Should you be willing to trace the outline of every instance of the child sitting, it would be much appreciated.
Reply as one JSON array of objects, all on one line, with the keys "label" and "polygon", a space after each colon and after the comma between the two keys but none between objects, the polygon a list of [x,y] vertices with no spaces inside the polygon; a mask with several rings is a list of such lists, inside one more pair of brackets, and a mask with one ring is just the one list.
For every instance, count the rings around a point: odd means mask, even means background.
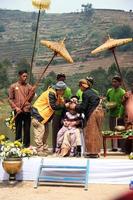
[{"label": "child sitting", "polygon": [[[75,112],[74,110],[70,110],[68,106],[68,110],[65,115],[63,122],[63,126],[59,131],[57,135],[57,144],[56,153],[57,153],[62,156],[68,156],[66,155],[75,156],[81,156],[81,144],[80,127],[79,129],[81,122],[81,116],[80,114]],[[69,103],[69,104],[73,103],[77,104],[78,102],[78,100],[76,96],[72,97]]]}]

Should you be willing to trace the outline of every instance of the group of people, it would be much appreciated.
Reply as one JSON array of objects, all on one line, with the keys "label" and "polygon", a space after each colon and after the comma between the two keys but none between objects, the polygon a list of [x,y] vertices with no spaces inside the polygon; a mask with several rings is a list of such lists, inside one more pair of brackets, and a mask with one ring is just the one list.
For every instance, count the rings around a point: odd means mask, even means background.
[{"label": "group of people", "polygon": [[[115,131],[116,126],[125,126],[125,130],[133,129],[133,88],[131,85],[131,90],[129,91],[125,91],[122,87],[122,81],[120,77],[118,76],[114,76],[112,80],[112,88],[108,89],[106,96],[108,101],[114,103],[114,105],[109,111],[109,126],[111,131]],[[112,150],[114,151],[118,151],[119,147],[121,151],[126,153],[129,154],[133,151],[132,142],[132,140],[129,141],[128,139],[126,140],[118,140],[114,139],[113,141],[112,139]]]},{"label": "group of people", "polygon": [[[81,156],[82,136],[83,134],[84,142],[84,155],[87,157],[96,158],[100,157],[100,153],[102,141],[102,126],[104,118],[104,112],[102,104],[103,98],[100,97],[98,91],[93,88],[93,78],[89,77],[79,80],[79,89],[74,97],[70,88],[65,83],[66,75],[61,73],[57,75],[57,81],[55,85],[50,86],[36,99],[34,99],[35,93],[35,88],[27,83],[28,74],[26,70],[21,70],[18,75],[19,75],[18,81],[10,86],[9,91],[9,102],[15,114],[15,120],[16,132],[15,139],[22,141],[25,147],[30,146],[30,127],[32,122],[34,133],[34,138],[36,145],[38,155],[45,156],[49,153],[47,144],[48,134],[48,124],[52,119],[52,143],[53,153],[62,156]],[[120,77],[116,76],[112,78],[112,88],[108,90],[106,96],[108,101],[116,103],[115,107],[109,110],[110,122],[110,129],[114,130],[116,123],[116,119],[122,119],[125,113],[126,120],[122,120],[126,123],[126,128],[133,128],[133,111],[132,107],[133,101],[133,90],[126,92],[121,88],[121,81]],[[116,150],[117,141],[112,141],[112,148]],[[35,102],[31,104],[32,100]],[[23,130],[23,137],[22,134],[22,128]]]}]

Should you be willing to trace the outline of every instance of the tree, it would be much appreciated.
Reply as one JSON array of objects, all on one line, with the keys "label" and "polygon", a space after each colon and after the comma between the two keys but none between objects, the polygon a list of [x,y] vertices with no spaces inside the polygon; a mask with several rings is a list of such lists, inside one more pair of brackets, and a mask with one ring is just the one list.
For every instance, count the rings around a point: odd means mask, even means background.
[{"label": "tree", "polygon": [[31,26],[32,33],[33,32],[37,31],[36,30],[36,26],[37,26],[35,22],[33,22]]},{"label": "tree", "polygon": [[0,32],[5,32],[5,28],[4,25],[0,25]]},{"label": "tree", "polygon": [[8,59],[4,59],[2,63],[3,65],[3,66],[7,67],[11,67],[12,65],[12,64]]},{"label": "tree", "polygon": [[90,72],[90,77],[91,75],[94,79],[94,88],[96,88],[99,92],[100,94],[104,95],[106,92],[108,85],[108,81],[104,81],[107,80],[107,73],[103,68],[99,67],[99,68]]},{"label": "tree", "polygon": [[6,88],[9,84],[9,81],[7,71],[7,67],[5,66],[1,63],[0,64],[0,89]]},{"label": "tree", "polygon": [[118,70],[116,64],[114,62],[108,69],[107,73],[109,78],[114,76],[114,75],[118,74]]},{"label": "tree", "polygon": [[48,77],[45,77],[42,79],[40,87],[37,89],[37,95],[39,95],[44,91],[50,86],[56,83],[56,76],[55,72],[51,71],[47,76]]},{"label": "tree", "polygon": [[[117,26],[114,26],[114,27],[110,29],[109,33],[111,37],[118,39],[125,38],[132,38],[133,32],[132,28],[128,25],[121,25]],[[133,48],[133,46],[130,42],[129,44],[126,44],[119,47],[119,48],[121,51],[125,51]]]},{"label": "tree", "polygon": [[[16,71],[16,73],[17,75],[20,70],[25,70],[25,68],[28,72],[29,74],[30,70],[30,66],[29,62],[25,59],[24,58],[20,60],[17,64]],[[34,80],[34,77],[32,72],[31,77],[31,81],[33,84]]]},{"label": "tree", "polygon": [[133,69],[132,68],[128,68],[125,74],[125,78],[127,83],[130,88],[133,83]]},{"label": "tree", "polygon": [[92,8],[92,4],[90,3],[86,3],[88,4],[83,4],[80,6],[84,9],[82,11],[85,15],[86,16],[90,18],[93,14],[94,13],[94,9]]},{"label": "tree", "polygon": [[118,26],[114,26],[114,27],[110,29],[109,34],[112,36],[110,37],[117,38],[123,38],[132,37],[133,32],[132,28],[128,25],[120,25]]}]

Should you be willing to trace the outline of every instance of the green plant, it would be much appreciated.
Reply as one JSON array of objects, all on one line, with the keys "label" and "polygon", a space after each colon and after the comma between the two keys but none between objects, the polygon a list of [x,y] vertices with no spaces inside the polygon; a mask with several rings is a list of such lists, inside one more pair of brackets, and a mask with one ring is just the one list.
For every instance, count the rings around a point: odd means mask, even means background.
[{"label": "green plant", "polygon": [[115,131],[109,131],[111,130],[102,131],[102,133],[104,136],[109,135],[107,136],[119,135],[123,137],[121,138],[125,138],[125,139],[131,136],[133,136],[133,130],[131,129],[132,130],[119,131],[121,132]]}]

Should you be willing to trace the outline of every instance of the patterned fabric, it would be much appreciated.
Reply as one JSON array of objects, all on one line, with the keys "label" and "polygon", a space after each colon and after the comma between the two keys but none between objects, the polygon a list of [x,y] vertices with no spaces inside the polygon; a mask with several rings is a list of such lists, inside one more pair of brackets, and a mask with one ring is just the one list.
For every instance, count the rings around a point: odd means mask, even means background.
[{"label": "patterned fabric", "polygon": [[104,113],[102,107],[97,107],[92,113],[87,121],[86,128],[85,126],[84,132],[85,148],[86,153],[91,154],[96,154],[100,153],[102,141],[102,135],[101,131],[104,115]]},{"label": "patterned fabric", "polygon": [[64,133],[63,141],[62,142],[59,153],[60,153],[61,156],[65,156],[70,154],[70,155],[74,156],[74,148],[75,150],[77,146],[81,146],[81,140],[80,133],[80,129],[73,127],[73,128],[66,130]]}]

